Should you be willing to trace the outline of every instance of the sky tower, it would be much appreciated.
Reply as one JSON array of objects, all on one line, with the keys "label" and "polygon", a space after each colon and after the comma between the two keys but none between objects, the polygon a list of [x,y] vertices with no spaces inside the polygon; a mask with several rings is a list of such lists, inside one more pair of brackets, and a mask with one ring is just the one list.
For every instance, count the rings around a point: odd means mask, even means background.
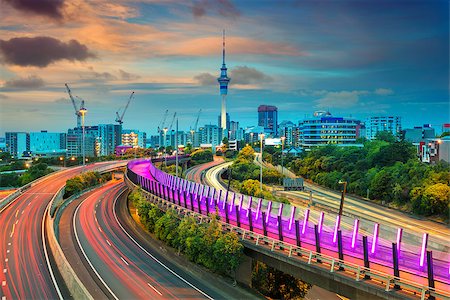
[{"label": "sky tower", "polygon": [[227,94],[228,86],[230,79],[227,75],[227,68],[225,62],[225,30],[223,30],[223,61],[221,69],[220,77],[217,79],[220,85],[220,95],[222,96],[221,113],[221,126],[223,133],[222,137],[228,137],[228,133],[226,125],[226,98]]}]

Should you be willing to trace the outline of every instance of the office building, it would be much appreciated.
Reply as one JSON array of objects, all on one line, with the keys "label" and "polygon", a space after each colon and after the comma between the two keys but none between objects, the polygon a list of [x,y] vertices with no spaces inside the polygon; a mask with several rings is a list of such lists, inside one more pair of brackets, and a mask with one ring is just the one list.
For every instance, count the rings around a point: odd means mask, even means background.
[{"label": "office building", "polygon": [[298,128],[293,122],[289,121],[283,121],[278,125],[278,130],[280,137],[285,137],[285,141],[284,143],[285,147],[289,147],[296,146],[298,139]]},{"label": "office building", "polygon": [[199,134],[199,138],[200,144],[211,144],[213,149],[217,146],[221,144],[222,140],[222,129],[216,125],[205,125],[202,127],[200,127],[198,132]]},{"label": "office building", "polygon": [[146,142],[147,136],[145,132],[142,132],[138,130],[127,129],[123,129],[122,132],[122,145],[135,147],[146,148]]},{"label": "office building", "polygon": [[0,137],[0,152],[6,152],[6,138],[2,137]]},{"label": "office building", "polygon": [[52,133],[45,130],[38,132],[29,132],[30,138],[30,150],[34,156],[48,156],[65,155],[67,150],[66,143],[66,133]]},{"label": "office building", "polygon": [[27,157],[29,156],[30,146],[30,137],[28,133],[24,132],[6,132],[5,135],[5,141],[6,151],[10,153],[10,155],[14,157],[15,158],[20,158]]},{"label": "office building", "polygon": [[[67,137],[67,156],[74,157],[83,157],[82,146],[82,127],[76,127],[68,130]],[[99,148],[97,143],[98,131],[98,126],[85,126],[85,157],[93,157],[97,155],[99,151]]]},{"label": "office building", "polygon": [[300,144],[302,148],[306,149],[317,146],[321,146],[331,144],[342,146],[352,145],[351,146],[356,145],[356,128],[360,121],[352,118],[334,117],[328,112],[321,112],[319,113],[315,113],[313,118],[305,119],[299,123],[300,137]]},{"label": "office building", "polygon": [[264,127],[267,132],[271,135],[275,137],[276,136],[278,136],[278,110],[276,106],[266,105],[260,105],[258,108],[258,126]]},{"label": "office building", "polygon": [[97,144],[98,142],[97,156],[104,156],[111,155],[115,154],[115,147],[121,145],[122,141],[122,125],[114,124],[98,124],[98,129]]},{"label": "office building", "polygon": [[367,119],[366,124],[366,138],[369,140],[374,140],[378,132],[386,131],[392,133],[396,138],[400,138],[402,128],[401,125],[401,118],[398,116],[374,116],[376,117],[371,117]]},{"label": "office building", "polygon": [[239,126],[239,122],[233,121],[231,121],[230,124],[230,134],[229,139],[232,140],[237,140],[239,141],[243,139],[244,137],[244,130],[240,127]]}]

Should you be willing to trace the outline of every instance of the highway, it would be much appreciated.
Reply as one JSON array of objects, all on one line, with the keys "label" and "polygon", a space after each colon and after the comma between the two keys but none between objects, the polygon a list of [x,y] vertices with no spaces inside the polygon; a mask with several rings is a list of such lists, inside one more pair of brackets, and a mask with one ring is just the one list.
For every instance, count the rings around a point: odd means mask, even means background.
[{"label": "highway", "polygon": [[[73,177],[81,172],[82,168],[78,167],[54,173],[34,184],[0,212],[0,223],[2,227],[0,234],[0,261],[1,269],[0,278],[1,286],[0,295],[2,300],[13,299],[55,299],[64,297],[57,286],[56,277],[49,269],[49,260],[43,237],[43,224],[44,214],[50,201],[56,192],[65,184],[66,180]],[[100,166],[124,162],[107,162],[87,165],[85,170],[90,170]]]},{"label": "highway", "polygon": [[185,172],[185,177],[187,180],[199,183],[203,183],[202,177],[203,177],[208,169],[219,164],[222,164],[224,161],[222,157],[214,156],[214,160],[211,162],[203,164],[197,165],[187,170],[186,174]]},{"label": "highway", "polygon": [[[102,285],[101,289],[109,298],[122,299],[138,298],[145,299],[164,299],[169,298],[186,299],[229,299],[233,297],[235,291],[224,291],[216,288],[206,280],[195,278],[191,271],[182,270],[171,261],[152,250],[134,231],[131,223],[123,219],[131,219],[128,212],[124,191],[126,186],[120,181],[103,187],[85,196],[76,209],[73,217],[72,230],[81,258],[86,261],[91,274],[97,278],[96,282]],[[102,296],[97,289],[96,294]],[[248,298],[249,294],[245,294],[244,298]]]}]

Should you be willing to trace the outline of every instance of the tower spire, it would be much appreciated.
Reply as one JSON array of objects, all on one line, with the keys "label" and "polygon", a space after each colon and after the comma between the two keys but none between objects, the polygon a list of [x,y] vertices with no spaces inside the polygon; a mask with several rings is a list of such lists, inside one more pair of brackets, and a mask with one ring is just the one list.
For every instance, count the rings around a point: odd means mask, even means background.
[{"label": "tower spire", "polygon": [[223,29],[223,65],[225,65],[225,29]]}]

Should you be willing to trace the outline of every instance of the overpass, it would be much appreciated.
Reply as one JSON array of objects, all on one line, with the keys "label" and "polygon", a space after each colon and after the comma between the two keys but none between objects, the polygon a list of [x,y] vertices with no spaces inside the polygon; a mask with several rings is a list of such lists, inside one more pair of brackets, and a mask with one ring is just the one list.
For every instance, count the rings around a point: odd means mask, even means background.
[{"label": "overpass", "polygon": [[415,249],[401,244],[401,239],[393,243],[379,236],[379,224],[374,222],[374,233],[369,237],[358,234],[357,220],[353,230],[341,230],[338,225],[333,228],[325,227],[320,221],[315,225],[308,221],[309,209],[301,211],[297,207],[274,203],[244,195],[220,191],[167,174],[158,169],[149,161],[133,161],[128,164],[127,179],[129,186],[140,185],[146,192],[146,197],[164,209],[173,208],[181,214],[193,214],[201,220],[208,220],[208,214],[217,210],[226,230],[236,232],[242,239],[246,248],[245,253],[251,258],[260,260],[311,283],[353,299],[364,298],[407,299],[407,298],[450,299],[449,288],[449,262],[440,258],[433,260],[432,252],[427,250],[428,234],[423,234],[423,245],[417,245],[418,252],[404,249]]}]

